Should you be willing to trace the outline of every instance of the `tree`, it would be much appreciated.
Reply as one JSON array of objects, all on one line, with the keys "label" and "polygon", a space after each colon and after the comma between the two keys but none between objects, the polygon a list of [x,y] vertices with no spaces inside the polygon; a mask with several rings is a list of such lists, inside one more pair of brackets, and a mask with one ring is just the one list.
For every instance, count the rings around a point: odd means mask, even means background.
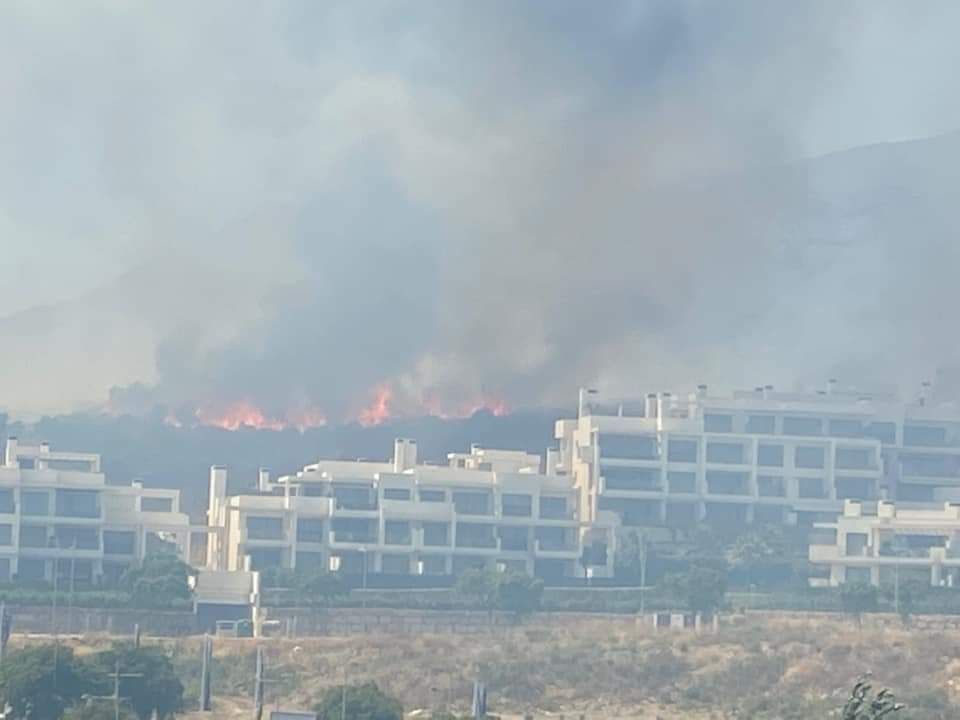
[{"label": "tree", "polygon": [[105,678],[114,671],[118,662],[122,673],[138,674],[142,676],[120,679],[121,696],[128,699],[137,716],[143,720],[150,718],[155,709],[160,719],[168,717],[182,708],[184,687],[175,673],[171,660],[160,647],[147,647],[135,648],[132,644],[124,643],[93,656],[92,663],[101,677]]},{"label": "tree", "polygon": [[622,530],[618,535],[617,542],[617,552],[614,560],[616,577],[640,584],[643,579],[645,564],[649,565],[649,560],[652,553],[649,541],[635,529],[631,528]]},{"label": "tree", "polygon": [[297,590],[314,597],[318,597],[326,601],[333,597],[347,593],[347,587],[339,574],[320,570],[305,573],[297,576],[296,583]]},{"label": "tree", "polygon": [[24,649],[8,654],[0,664],[0,694],[13,709],[13,715],[17,717],[29,717],[33,720],[58,720],[68,706],[72,705],[95,686],[95,682],[87,666],[77,659],[70,648],[45,645]]},{"label": "tree", "polygon": [[742,574],[749,585],[760,584],[769,584],[771,580],[777,581],[790,574],[792,565],[789,548],[781,528],[771,526],[765,526],[739,536],[725,554],[731,569]]},{"label": "tree", "polygon": [[533,612],[539,609],[543,594],[544,584],[539,578],[533,578],[521,572],[509,570],[505,572],[495,572],[485,569],[478,568],[465,571],[457,580],[456,589],[458,593],[475,599],[478,605],[489,611],[500,610],[522,614]]},{"label": "tree", "polygon": [[854,582],[852,583],[844,583],[840,588],[841,603],[844,611],[854,617],[859,625],[861,621],[862,612],[874,612],[877,608],[878,592],[876,587],[869,583],[863,582]]},{"label": "tree", "polygon": [[497,575],[483,568],[471,568],[464,571],[457,579],[455,588],[457,593],[465,596],[474,598],[478,605],[490,611],[496,607],[497,591]]},{"label": "tree", "polygon": [[713,614],[722,604],[725,596],[727,583],[726,574],[718,564],[697,563],[690,566],[686,572],[666,576],[662,582],[662,586],[665,591],[688,610],[705,614]]},{"label": "tree", "polygon": [[841,720],[879,720],[899,712],[903,706],[896,703],[894,695],[889,690],[884,689],[872,695],[872,685],[862,677],[856,684],[851,692],[850,698],[842,709]]},{"label": "tree", "polygon": [[129,591],[135,603],[142,607],[167,607],[178,602],[190,601],[192,595],[189,580],[196,572],[174,554],[166,553],[148,555],[139,567],[133,567],[126,571],[121,578],[121,586]]},{"label": "tree", "polygon": [[495,604],[498,609],[515,613],[521,615],[534,612],[540,608],[544,587],[543,581],[538,578],[533,578],[523,573],[517,572],[507,572],[502,574],[496,579],[495,588]]},{"label": "tree", "polygon": [[373,681],[365,683],[334,687],[327,691],[321,700],[314,708],[319,720],[390,720],[403,720],[403,708],[398,699],[384,692]]}]

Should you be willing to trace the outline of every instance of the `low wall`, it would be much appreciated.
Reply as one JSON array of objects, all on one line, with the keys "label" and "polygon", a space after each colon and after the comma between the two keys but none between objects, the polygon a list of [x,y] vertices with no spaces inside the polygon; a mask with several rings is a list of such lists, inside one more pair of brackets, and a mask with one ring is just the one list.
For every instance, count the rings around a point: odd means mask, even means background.
[{"label": "low wall", "polygon": [[272,632],[294,636],[336,636],[367,633],[407,635],[426,634],[461,634],[466,635],[484,633],[496,628],[514,626],[521,622],[526,626],[557,626],[576,620],[590,620],[607,624],[614,623],[626,629],[638,626],[634,615],[560,612],[540,612],[520,620],[512,613],[490,613],[474,611],[460,611],[342,608],[270,608],[265,610],[265,621],[278,621],[279,627]]},{"label": "low wall", "polygon": [[[158,636],[177,636],[197,633],[196,617],[192,612],[125,609],[72,608],[58,607],[56,611],[56,631],[61,634],[102,633],[114,635],[133,635],[135,624],[139,623],[143,634]],[[7,611],[13,619],[12,631],[16,634],[52,634],[54,630],[53,609],[47,606],[8,606]]]}]

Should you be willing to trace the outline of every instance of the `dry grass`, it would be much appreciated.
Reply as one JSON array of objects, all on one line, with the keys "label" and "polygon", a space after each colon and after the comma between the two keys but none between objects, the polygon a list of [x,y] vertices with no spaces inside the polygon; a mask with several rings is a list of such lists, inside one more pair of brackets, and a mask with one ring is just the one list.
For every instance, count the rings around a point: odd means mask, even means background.
[{"label": "dry grass", "polygon": [[[267,691],[271,706],[310,707],[329,686],[372,679],[402,700],[406,708],[455,708],[465,713],[474,677],[482,677],[489,686],[491,706],[505,714],[602,718],[743,718],[797,720],[830,716],[858,675],[871,670],[878,685],[888,685],[909,707],[909,720],[937,720],[960,716],[960,665],[960,631],[859,630],[850,623],[831,619],[821,621],[752,619],[725,626],[717,636],[682,633],[653,634],[636,628],[630,618],[607,618],[544,626],[532,624],[476,636],[425,635],[420,637],[370,636],[265,641],[271,685]],[[248,717],[255,643],[250,640],[217,641],[215,677],[216,718]],[[168,645],[192,694],[198,672],[199,640],[170,641]],[[104,641],[82,642],[86,650]]]}]

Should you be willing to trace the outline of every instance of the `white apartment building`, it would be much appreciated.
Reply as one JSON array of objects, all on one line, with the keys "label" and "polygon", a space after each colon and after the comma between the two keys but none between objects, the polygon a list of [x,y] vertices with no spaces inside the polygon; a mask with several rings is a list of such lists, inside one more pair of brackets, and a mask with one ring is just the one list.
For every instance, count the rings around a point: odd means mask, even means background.
[{"label": "white apartment building", "polygon": [[107,485],[101,466],[100,456],[95,454],[53,451],[47,444],[28,446],[11,437],[7,440],[0,466],[0,582],[19,581],[53,581],[55,569],[57,579],[85,583],[117,579],[127,567],[141,561],[149,550],[155,547],[173,547],[185,558],[189,558],[191,530],[188,516],[180,511],[178,491],[147,489],[138,483],[127,486]]},{"label": "white apartment building", "polygon": [[584,536],[591,545],[586,560],[598,576],[612,573],[613,551],[610,529],[582,529],[578,494],[568,477],[540,473],[541,457],[520,452],[472,448],[469,453],[451,453],[447,467],[418,464],[415,440],[397,440],[392,462],[321,461],[275,481],[262,469],[256,494],[226,495],[227,471],[221,467],[211,468],[209,520],[211,526],[208,567],[233,570],[249,567],[322,568],[338,567],[346,573],[453,575],[474,566],[512,568],[549,579],[584,576]]},{"label": "white apartment building", "polygon": [[558,450],[548,453],[547,471],[573,477],[587,523],[604,510],[617,512],[624,525],[683,527],[703,522],[732,526],[753,522],[786,522],[807,525],[834,518],[843,508],[844,499],[876,499],[901,492],[912,499],[937,500],[960,484],[960,424],[924,404],[902,405],[889,398],[840,393],[832,382],[827,391],[813,394],[776,393],[770,386],[725,397],[709,397],[705,385],[688,395],[650,394],[640,399],[609,398],[591,390],[581,390],[578,418],[556,422]]},{"label": "white apartment building", "polygon": [[814,569],[810,582],[815,586],[838,585],[848,582],[867,582],[877,585],[918,579],[936,586],[960,587],[960,505],[951,503],[929,508],[902,507],[889,501],[871,502],[847,501],[842,514],[834,522],[818,524],[809,548],[809,559]]}]

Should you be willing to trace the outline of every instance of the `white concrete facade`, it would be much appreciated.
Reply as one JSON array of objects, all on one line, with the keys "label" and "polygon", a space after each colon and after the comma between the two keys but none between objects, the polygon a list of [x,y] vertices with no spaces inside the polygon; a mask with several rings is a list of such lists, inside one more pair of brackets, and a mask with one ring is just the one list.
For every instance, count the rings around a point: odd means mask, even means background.
[{"label": "white concrete facade", "polygon": [[[756,521],[808,524],[834,518],[843,508],[844,499],[877,500],[904,486],[923,480],[885,471],[893,458],[916,455],[916,449],[896,444],[904,438],[917,439],[908,429],[930,417],[929,407],[897,405],[886,398],[872,399],[835,392],[811,394],[776,393],[768,387],[727,397],[710,397],[705,386],[683,397],[668,393],[650,394],[639,399],[610,398],[588,390],[581,391],[578,418],[557,422],[556,431],[559,447],[546,471],[573,477],[588,522],[604,510],[616,512],[625,525],[680,527],[706,522],[740,525]],[[960,464],[955,479],[938,477],[939,488],[960,485]],[[960,431],[957,448],[944,450],[951,458],[960,452]]]},{"label": "white concrete facade", "polygon": [[100,456],[95,454],[53,451],[47,444],[29,446],[9,437],[0,466],[0,581],[53,582],[56,567],[57,579],[88,583],[118,579],[125,569],[142,561],[147,552],[156,546],[174,549],[185,559],[189,559],[191,530],[188,516],[180,511],[179,492],[174,490],[148,489],[137,483],[127,486],[108,485],[102,472]]},{"label": "white concrete facade", "polygon": [[[254,570],[275,566],[290,568],[328,568],[333,564],[350,573],[452,575],[472,566],[509,567],[548,578],[583,577],[583,529],[577,492],[568,477],[541,474],[539,456],[518,452],[472,448],[470,453],[451,453],[448,467],[417,464],[415,441],[397,440],[392,462],[322,461],[272,481],[261,472],[257,494],[226,495],[226,469],[212,467],[209,519],[211,525],[209,567],[231,570],[244,568],[248,558]],[[594,529],[588,535],[598,543],[587,556],[596,562],[598,575],[612,571],[611,533]]]},{"label": "white concrete facade", "polygon": [[818,523],[809,550],[809,559],[815,570],[810,583],[815,586],[836,586],[848,582],[869,582],[876,585],[920,579],[936,586],[960,586],[960,505],[949,502],[938,508],[901,507],[889,501],[874,503],[847,501],[843,512],[833,523]]}]

